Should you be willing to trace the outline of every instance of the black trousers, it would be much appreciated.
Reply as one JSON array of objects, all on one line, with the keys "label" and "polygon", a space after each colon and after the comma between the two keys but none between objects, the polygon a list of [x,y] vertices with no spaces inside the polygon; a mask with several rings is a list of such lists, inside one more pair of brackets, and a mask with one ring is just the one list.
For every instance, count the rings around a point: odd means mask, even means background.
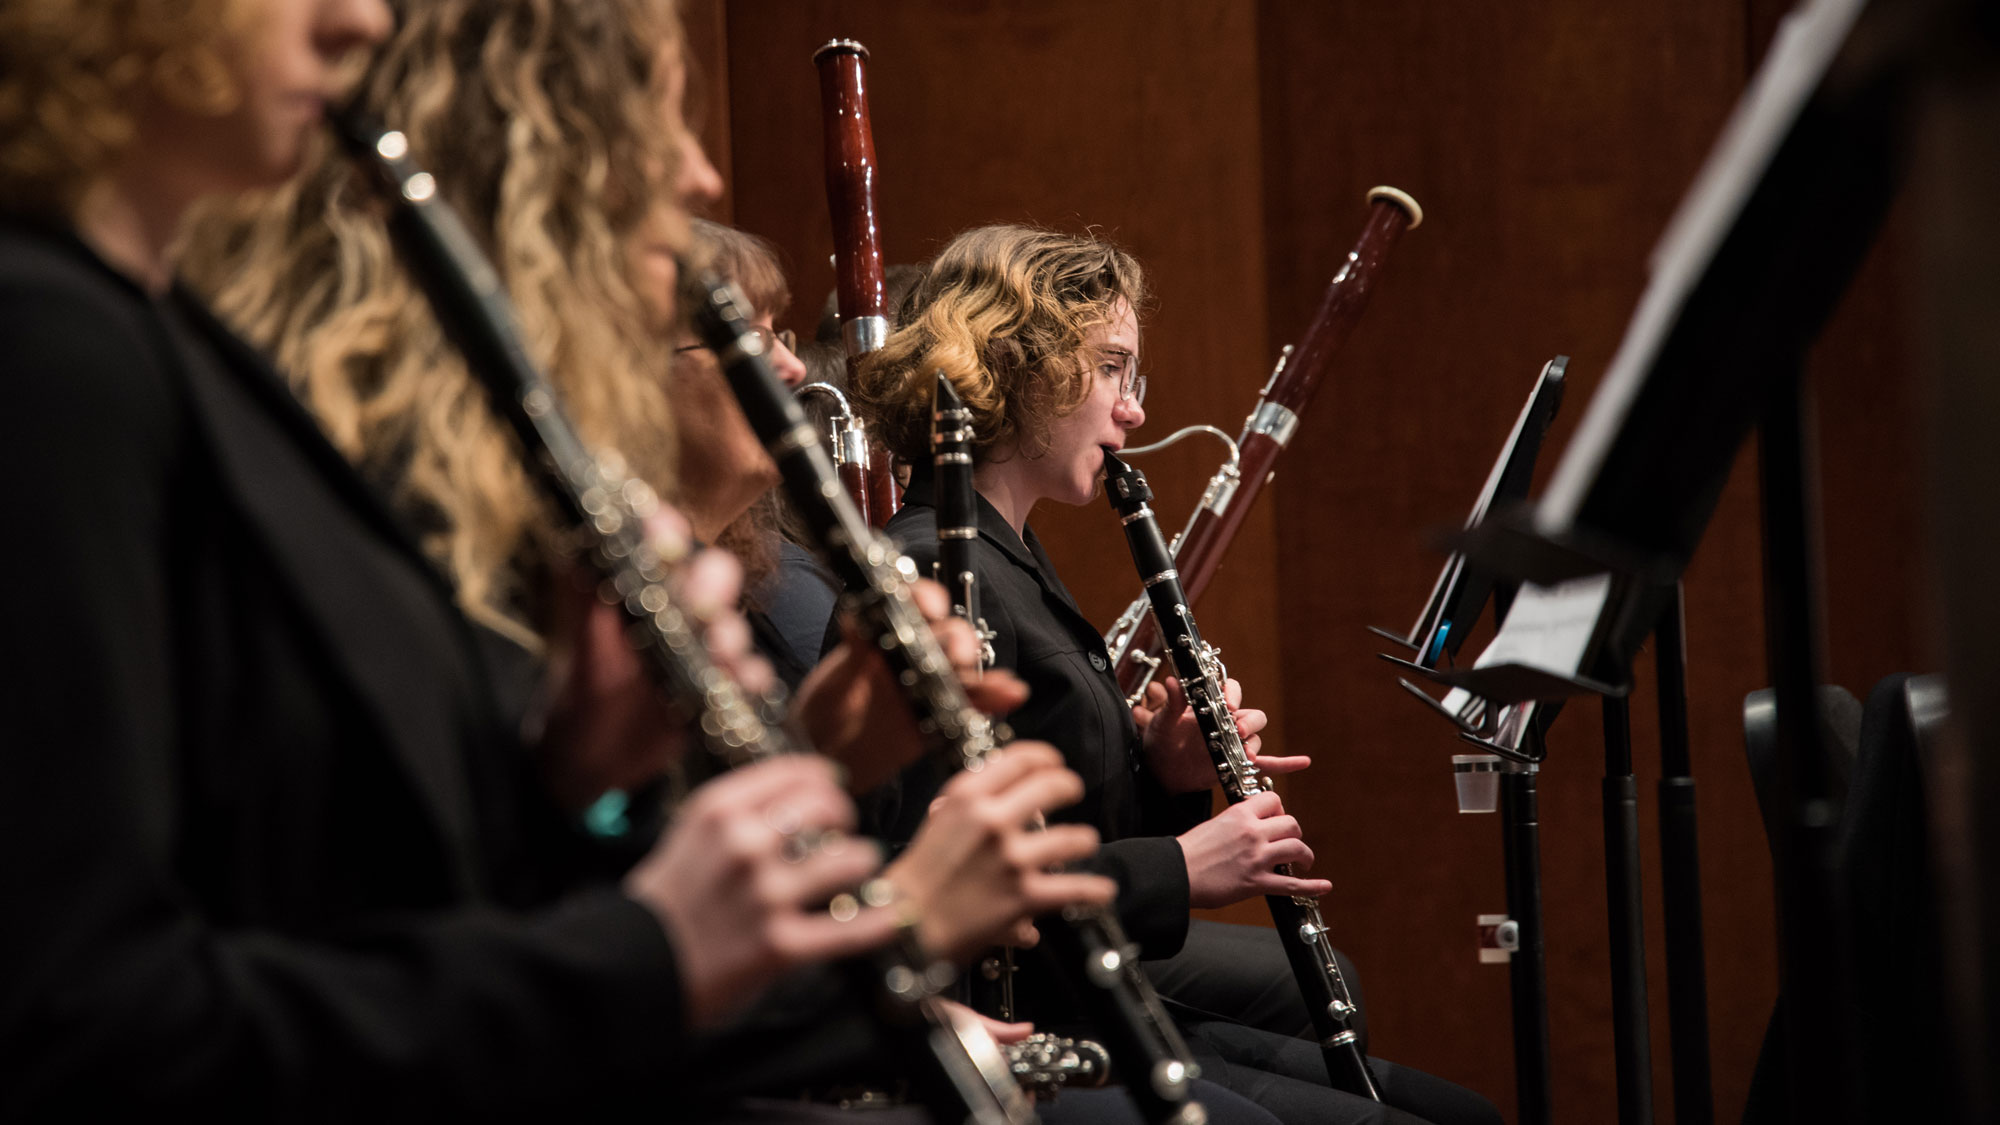
[{"label": "black trousers", "polygon": [[[1206,1078],[1250,1099],[1288,1125],[1314,1123],[1350,1125],[1501,1125],[1501,1115],[1487,1098],[1443,1079],[1380,1059],[1369,1060],[1386,1100],[1381,1104],[1331,1089],[1301,995],[1276,932],[1266,928],[1195,920],[1180,955],[1144,965],[1186,1034]],[[1356,1023],[1366,1045],[1365,1004],[1353,966],[1340,954],[1342,969],[1361,1014]]]}]

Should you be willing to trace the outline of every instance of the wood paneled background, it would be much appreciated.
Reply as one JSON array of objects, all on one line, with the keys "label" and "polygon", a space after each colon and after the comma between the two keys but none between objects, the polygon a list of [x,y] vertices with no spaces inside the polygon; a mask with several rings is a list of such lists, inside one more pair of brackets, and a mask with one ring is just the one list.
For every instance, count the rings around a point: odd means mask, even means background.
[{"label": "wood paneled background", "polygon": [[[1425,535],[1462,517],[1541,363],[1558,352],[1572,356],[1570,389],[1545,472],[1614,351],[1645,279],[1647,254],[1770,38],[1783,5],[1766,0],[1539,0],[1503,5],[1207,0],[686,0],[704,132],[730,186],[717,215],[773,240],[786,255],[799,299],[788,321],[808,334],[831,282],[813,49],[836,35],[866,43],[887,260],[917,262],[966,226],[1013,220],[1104,231],[1142,258],[1158,296],[1144,329],[1150,418],[1140,440],[1195,421],[1237,430],[1279,347],[1297,337],[1364,218],[1366,188],[1389,182],[1419,198],[1427,218],[1393,253],[1371,307],[1200,611],[1204,627],[1276,722],[1272,743],[1318,756],[1284,791],[1336,890],[1325,911],[1366,980],[1376,1052],[1478,1088],[1513,1113],[1506,971],[1475,960],[1474,915],[1504,908],[1497,820],[1455,813],[1448,757],[1461,746],[1400,690],[1364,625],[1408,626],[1439,563]],[[1693,729],[1699,789],[1716,1104],[1723,1120],[1738,1116],[1776,989],[1770,862],[1741,755],[1740,701],[1764,682],[1754,451],[1747,449],[1687,579]],[[1923,664],[1909,381],[1895,223],[1814,357],[1824,489],[1829,678],[1862,696],[1879,676]],[[1557,724],[1541,784],[1556,1118],[1571,1123],[1615,1119],[1595,706],[1578,704]],[[1098,506],[1038,512],[1035,525],[1087,612],[1107,624],[1137,591],[1116,526]],[[1657,1103],[1671,1113],[1653,787],[1658,774],[1649,656],[1634,694],[1649,899],[1648,940]],[[1215,446],[1189,443],[1145,463],[1167,513],[1185,513],[1220,456]],[[1255,902],[1227,916],[1260,921]]]}]

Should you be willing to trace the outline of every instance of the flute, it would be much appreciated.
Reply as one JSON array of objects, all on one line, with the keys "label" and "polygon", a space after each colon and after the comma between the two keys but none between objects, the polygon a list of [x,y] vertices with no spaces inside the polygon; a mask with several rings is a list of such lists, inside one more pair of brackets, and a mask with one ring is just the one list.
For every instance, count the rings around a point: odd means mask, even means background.
[{"label": "flute", "polygon": [[[1216,652],[1201,639],[1172,557],[1149,505],[1152,495],[1143,475],[1106,449],[1104,456],[1106,494],[1122,525],[1156,620],[1166,622],[1166,651],[1206,743],[1227,800],[1234,805],[1272,788],[1269,778],[1252,763],[1225,695],[1226,673]],[[1333,1086],[1380,1102],[1381,1095],[1353,1027],[1356,1011],[1315,900],[1309,897],[1265,896],[1276,927],[1304,997]],[[1278,870],[1293,875],[1289,863]]]},{"label": "flute", "polygon": [[[596,455],[582,440],[562,410],[554,389],[528,354],[502,281],[430,176],[410,158],[407,137],[344,111],[328,112],[337,136],[392,204],[387,226],[400,254],[495,410],[515,431],[534,479],[568,524],[629,620],[628,638],[672,703],[694,717],[699,740],[711,757],[732,766],[802,750],[785,727],[766,720],[774,699],[754,697],[713,661],[696,623],[677,606],[668,584],[669,566],[649,544],[643,523],[657,502],[643,482],[626,477],[614,454]],[[940,995],[956,975],[924,955],[907,932],[893,946],[847,964],[849,979],[867,988],[868,1006],[888,1040],[906,1044],[931,1067],[917,1076],[925,1100],[940,1120],[972,1120],[981,1125],[1028,1125],[1036,1119],[1004,1053],[976,1020],[955,1020]]]},{"label": "flute", "polygon": [[[852,39],[835,39],[821,46],[812,56],[820,77],[824,139],[825,183],[834,238],[837,303],[850,380],[861,357],[885,344],[889,330],[885,275],[876,213],[874,148],[865,79],[868,50]],[[900,505],[900,495],[886,450],[869,445],[863,465],[864,491],[856,495],[857,505],[872,526],[884,526]]]},{"label": "flute", "polygon": [[[978,770],[1005,738],[1005,731],[973,706],[914,600],[915,567],[883,534],[865,524],[839,484],[826,453],[798,405],[770,369],[761,339],[750,331],[744,299],[732,284],[705,277],[696,281],[693,321],[704,343],[714,351],[746,417],[776,463],[793,502],[827,561],[846,587],[842,605],[886,657],[930,750],[926,762],[957,762],[963,769]],[[1139,969],[1137,951],[1111,908],[1079,905],[1064,908],[1057,919],[1042,924],[1042,937],[1102,1035],[1141,1114],[1156,1125],[1202,1125],[1207,1116],[1190,1089],[1199,1070],[1147,977]]]},{"label": "flute", "polygon": [[[1241,464],[1234,459],[1212,478],[1188,527],[1170,548],[1190,600],[1199,598],[1290,440],[1337,354],[1364,310],[1383,261],[1403,233],[1420,225],[1423,211],[1413,198],[1396,188],[1384,186],[1370,190],[1371,215],[1352,249],[1329,284],[1314,318],[1298,345],[1284,350],[1236,441]],[[1142,591],[1104,637],[1119,681],[1131,702],[1137,703],[1161,663],[1163,646],[1157,622],[1148,617],[1147,598]]]}]

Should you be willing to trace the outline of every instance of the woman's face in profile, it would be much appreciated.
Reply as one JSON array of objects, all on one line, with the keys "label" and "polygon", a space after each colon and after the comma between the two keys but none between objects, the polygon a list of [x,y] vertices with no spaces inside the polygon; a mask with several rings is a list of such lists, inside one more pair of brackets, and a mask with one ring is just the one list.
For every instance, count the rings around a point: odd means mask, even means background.
[{"label": "woman's face in profile", "polygon": [[658,199],[632,240],[629,258],[633,284],[662,325],[673,325],[678,284],[678,254],[688,241],[688,210],[720,198],[723,186],[719,173],[707,157],[695,133],[687,127],[684,116],[686,69],[678,43],[662,49],[656,62],[662,91],[661,128],[674,138],[676,165],[665,199]]},{"label": "woman's face in profile", "polygon": [[230,193],[276,186],[300,171],[330,103],[340,95],[341,63],[353,52],[382,42],[392,29],[392,16],[384,0],[241,0],[222,51],[232,96],[221,114],[155,92],[139,109],[141,141],[135,155],[148,164],[147,173],[178,178],[191,194]]},{"label": "woman's face in profile", "polygon": [[1090,379],[1090,396],[1074,411],[1055,420],[1050,429],[1047,452],[1041,457],[1016,462],[1034,476],[1034,489],[1039,497],[1075,505],[1087,504],[1095,496],[1103,464],[1102,449],[1123,449],[1126,433],[1144,423],[1145,413],[1138,402],[1120,397],[1127,365],[1136,365],[1140,338],[1135,313],[1123,298],[1114,303],[1108,320],[1092,329],[1075,355]]}]

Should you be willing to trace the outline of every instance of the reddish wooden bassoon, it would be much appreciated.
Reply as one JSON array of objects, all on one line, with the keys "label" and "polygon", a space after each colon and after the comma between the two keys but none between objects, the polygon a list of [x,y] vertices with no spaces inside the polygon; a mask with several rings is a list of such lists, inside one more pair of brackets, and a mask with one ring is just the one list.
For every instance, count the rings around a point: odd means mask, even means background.
[{"label": "reddish wooden bassoon", "polygon": [[[834,237],[837,303],[850,378],[860,357],[884,344],[889,328],[885,280],[876,215],[875,158],[866,86],[867,49],[858,41],[837,38],[821,46],[812,56],[820,77],[824,139],[826,189]],[[870,443],[868,460],[861,470],[867,486],[853,498],[871,524],[881,527],[898,508],[900,494],[886,452]]]},{"label": "reddish wooden bassoon", "polygon": [[[1371,214],[1361,234],[1329,284],[1317,312],[1300,343],[1289,349],[1268,381],[1237,440],[1240,466],[1228,465],[1212,479],[1187,530],[1175,545],[1175,566],[1190,603],[1200,597],[1298,425],[1368,301],[1381,264],[1404,231],[1417,227],[1423,211],[1412,197],[1390,186],[1370,190]],[[1122,688],[1135,701],[1159,667],[1164,646],[1143,592],[1109,630],[1105,638]]]}]

